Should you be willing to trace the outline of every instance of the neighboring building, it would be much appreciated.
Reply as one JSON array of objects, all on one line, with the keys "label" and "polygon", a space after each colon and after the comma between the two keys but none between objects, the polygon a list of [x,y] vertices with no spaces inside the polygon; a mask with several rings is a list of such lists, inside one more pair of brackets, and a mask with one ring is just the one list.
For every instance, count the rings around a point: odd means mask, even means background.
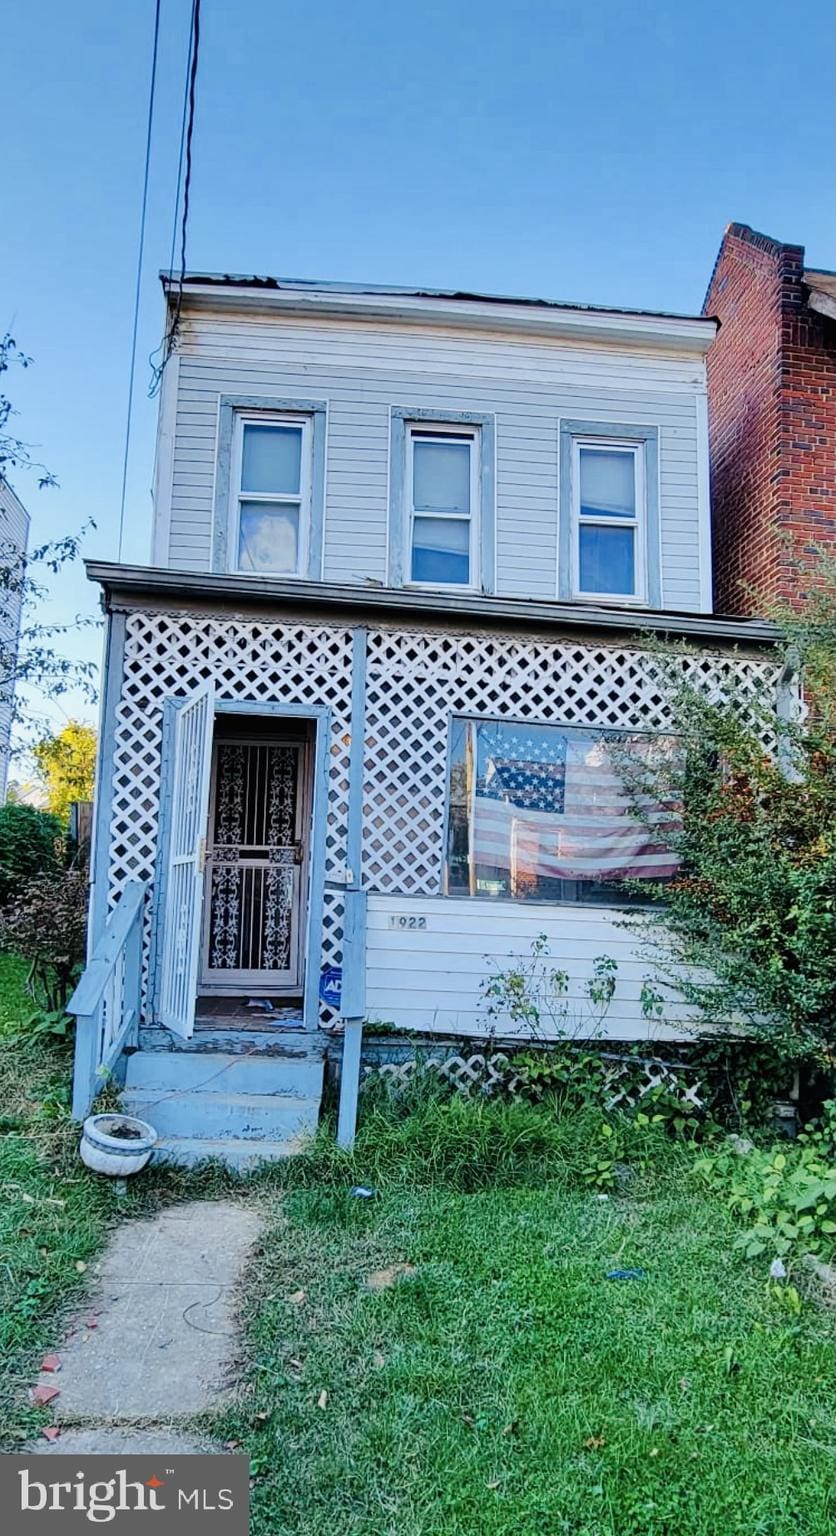
[{"label": "neighboring building", "polygon": [[734,222],[725,232],[704,305],[704,313],[720,320],[720,332],[708,355],[708,378],[716,608],[727,613],[762,612],[779,601],[800,601],[817,546],[836,553],[836,273],[806,269],[803,246],[784,244]]},{"label": "neighboring building", "polygon": [[[75,1113],[86,1110],[97,1067],[114,1063],[140,1012],[145,1026],[129,1063],[126,1102],[159,1126],[170,1154],[188,1159],[214,1149],[236,1161],[277,1152],[319,1109],[316,1026],[346,1022],[343,1134],[349,1134],[361,1020],[468,1036],[486,1032],[480,985],[488,972],[545,933],[583,1030],[584,987],[600,954],[620,963],[606,1033],[633,1040],[649,1033],[639,1000],[645,967],[620,923],[618,878],[626,872],[666,873],[669,858],[629,815],[606,747],[613,733],[635,733],[639,752],[664,735],[668,716],[642,635],[670,634],[695,642],[694,669],[706,679],[733,668],[754,693],[773,683],[769,625],[712,617],[705,357],[717,327],[708,319],[456,294],[192,275],[167,290],[179,313],[177,348],[162,377],[152,567],[89,565],[103,589],[109,625],[95,840],[92,941],[96,959],[74,1000],[80,1021]],[[306,1027],[304,1061],[288,1065],[280,1024],[296,1016]],[[677,1036],[688,1016],[673,1008],[659,1036]]]},{"label": "neighboring building", "polygon": [[29,515],[8,482],[0,474],[0,648],[3,664],[0,670],[6,675],[0,678],[0,805],[5,800],[8,776],[10,744],[13,711],[14,665],[20,633],[22,599],[21,584],[29,534]]}]

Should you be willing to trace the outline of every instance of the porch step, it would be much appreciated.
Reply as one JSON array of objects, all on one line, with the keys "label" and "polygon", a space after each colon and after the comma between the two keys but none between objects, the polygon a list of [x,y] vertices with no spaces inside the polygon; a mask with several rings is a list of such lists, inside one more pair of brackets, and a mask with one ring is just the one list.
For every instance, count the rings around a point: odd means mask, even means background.
[{"label": "porch step", "polygon": [[158,1026],[142,1026],[139,1033],[139,1051],[164,1053],[170,1057],[195,1054],[202,1055],[224,1053],[256,1057],[323,1058],[328,1038],[318,1033],[288,1029],[266,1024],[253,1028],[242,1027],[238,1024],[225,1025],[222,1021],[216,1021],[210,1026],[200,1026],[189,1040],[183,1039]]},{"label": "porch step", "polygon": [[318,1125],[320,1098],[305,1098],[277,1092],[249,1093],[179,1090],[158,1092],[149,1088],[135,1089],[128,1087],[120,1094],[120,1103],[125,1112],[148,1121],[160,1136],[222,1142],[227,1139],[238,1141],[286,1142],[295,1140],[305,1133],[312,1135]]},{"label": "porch step", "polygon": [[323,1062],[321,1054],[238,1054],[226,1051],[215,1053],[142,1049],[128,1057],[125,1086],[127,1090],[145,1093],[148,1097],[172,1090],[193,1093],[202,1097],[207,1092],[230,1094],[273,1094],[319,1100],[322,1091]]},{"label": "porch step", "polygon": [[278,1141],[228,1138],[216,1139],[198,1137],[164,1136],[158,1140],[152,1161],[156,1163],[192,1167],[211,1159],[219,1161],[234,1172],[247,1173],[268,1162],[275,1162],[303,1151],[307,1143],[307,1137],[292,1138]]}]

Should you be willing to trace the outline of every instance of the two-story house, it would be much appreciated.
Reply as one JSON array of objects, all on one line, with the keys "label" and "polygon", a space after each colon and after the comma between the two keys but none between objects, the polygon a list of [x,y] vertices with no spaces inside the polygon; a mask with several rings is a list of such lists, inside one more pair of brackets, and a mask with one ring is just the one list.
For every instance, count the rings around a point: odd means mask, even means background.
[{"label": "two-story house", "polygon": [[[756,690],[770,673],[768,625],[713,617],[705,358],[717,330],[713,319],[429,291],[192,275],[165,290],[177,344],[162,377],[152,564],[141,568],[91,563],[88,573],[103,589],[108,629],[95,835],[91,964],[74,1002],[80,1025],[75,1112],[84,1113],[99,1071],[132,1045],[125,1102],[159,1123],[168,1155],[187,1159],[214,1150],[239,1163],[285,1150],[287,1135],[316,1116],[321,1075],[308,1067],[323,1028],[344,1025],[343,1136],[349,1132],[362,1021],[473,1036],[486,1030],[479,989],[492,964],[523,954],[541,933],[579,1000],[599,954],[619,961],[607,1032],[625,1040],[647,1036],[639,998],[645,968],[618,920],[622,876],[668,874],[669,857],[630,815],[607,746],[614,735],[641,744],[666,731],[665,705],[642,637],[661,633],[694,641],[697,668],[735,668]],[[686,1021],[674,1008],[658,1032],[676,1036]],[[298,1094],[295,1114],[277,1119],[282,1094]]]}]

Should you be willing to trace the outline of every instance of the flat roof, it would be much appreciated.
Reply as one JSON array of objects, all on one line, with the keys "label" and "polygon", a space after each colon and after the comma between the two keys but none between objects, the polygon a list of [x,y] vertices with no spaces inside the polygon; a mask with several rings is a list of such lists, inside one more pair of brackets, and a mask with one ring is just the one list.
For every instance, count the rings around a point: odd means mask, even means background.
[{"label": "flat roof", "polygon": [[[182,280],[184,287],[205,286],[236,288],[254,288],[267,291],[308,292],[330,295],[387,296],[446,301],[518,306],[596,314],[614,314],[678,320],[691,320],[702,325],[706,325],[706,317],[685,312],[643,309],[639,307],[604,305],[564,300],[476,291],[300,278],[281,278],[259,275],[211,273],[188,271]],[[177,291],[181,280],[161,270],[160,279],[166,291]]]},{"label": "flat roof", "polygon": [[326,281],[239,274],[189,272],[181,279],[164,271],[159,275],[169,303],[175,303],[181,294],[189,306],[284,310],[293,313],[364,316],[415,323],[428,323],[566,336],[581,335],[635,344],[648,343],[704,354],[716,334],[719,322],[705,316],[451,289]]}]

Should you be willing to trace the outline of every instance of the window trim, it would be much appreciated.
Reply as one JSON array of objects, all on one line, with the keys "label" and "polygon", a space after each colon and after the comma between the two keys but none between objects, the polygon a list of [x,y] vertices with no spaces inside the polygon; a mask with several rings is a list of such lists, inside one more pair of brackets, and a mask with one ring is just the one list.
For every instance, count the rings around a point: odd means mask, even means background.
[{"label": "window trim", "polygon": [[[309,415],[272,412],[254,412],[240,411],[235,414],[233,449],[233,471],[230,488],[228,543],[230,571],[234,573],[297,578],[307,570],[310,539],[312,476],[312,421]],[[240,509],[243,501],[277,505],[299,506],[296,570],[262,572],[244,569],[240,563]],[[299,492],[295,494],[274,492],[244,492],[242,487],[243,453],[245,431],[248,426],[285,426],[301,428]]]},{"label": "window trim", "polygon": [[[560,600],[607,606],[661,609],[663,605],[659,508],[659,430],[658,426],[562,419],[559,425],[559,494],[558,595]],[[630,448],[636,454],[637,518],[628,525],[637,527],[635,559],[636,591],[633,595],[588,593],[580,589],[579,572],[579,450],[584,445],[603,449]],[[626,519],[600,520],[605,521],[628,526]]]},{"label": "window trim", "polygon": [[[405,455],[403,507],[405,550],[404,587],[470,593],[478,591],[480,578],[480,552],[479,529],[480,522],[479,489],[481,474],[481,430],[479,426],[451,423],[411,422],[405,425]],[[468,524],[468,566],[470,579],[467,583],[437,582],[417,579],[411,575],[414,553],[414,534],[416,518],[431,518],[433,513],[416,510],[414,503],[414,447],[416,442],[439,442],[451,438],[460,442],[467,442],[470,450],[469,463],[469,510],[466,516],[458,513],[438,513],[439,517]]]},{"label": "window trim", "polygon": [[[572,560],[571,574],[573,595],[579,599],[600,602],[637,603],[642,604],[646,601],[647,578],[646,543],[646,478],[644,445],[633,440],[576,435],[572,440],[572,491],[571,538]],[[582,526],[629,528],[634,532],[634,591],[630,593],[604,593],[582,588],[580,576],[580,532]],[[581,453],[585,450],[592,452],[628,452],[633,460],[634,514],[631,518],[612,516],[582,516],[580,499],[581,479]]]},{"label": "window trim", "polygon": [[[393,405],[390,410],[389,505],[387,568],[390,586],[422,591],[438,591],[452,596],[456,594],[493,593],[496,589],[495,554],[495,418],[493,414]],[[412,518],[411,495],[411,455],[408,444],[408,432],[411,427],[443,433],[472,433],[477,440],[476,454],[472,455],[471,472],[478,457],[476,476],[472,483],[471,528],[471,579],[470,584],[417,582],[411,580],[411,538]]]},{"label": "window trim", "polygon": [[[267,424],[284,420],[306,424],[309,430],[307,455],[303,441],[303,464],[307,458],[308,493],[306,517],[304,503],[300,520],[299,563],[296,573],[275,573],[282,579],[320,580],[322,576],[325,506],[328,401],[265,396],[221,396],[219,400],[218,435],[214,495],[214,521],[211,554],[211,569],[215,572],[240,574],[237,559],[237,507],[240,494],[240,473],[244,422]],[[281,496],[265,496],[264,500],[282,500]]]}]

